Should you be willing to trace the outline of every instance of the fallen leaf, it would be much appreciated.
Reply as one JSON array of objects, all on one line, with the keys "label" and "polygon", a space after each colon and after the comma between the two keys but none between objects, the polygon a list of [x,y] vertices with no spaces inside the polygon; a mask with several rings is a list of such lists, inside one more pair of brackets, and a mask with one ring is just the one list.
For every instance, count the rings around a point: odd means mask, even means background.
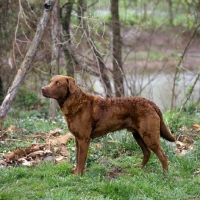
[{"label": "fallen leaf", "polygon": [[4,157],[6,160],[6,162],[15,161],[16,161],[20,158],[25,156],[26,155],[25,151],[19,148],[18,148],[12,152],[10,152],[4,155]]},{"label": "fallen leaf", "polygon": [[9,136],[8,137],[7,133],[4,132],[0,137],[1,142],[2,141],[5,141]]},{"label": "fallen leaf", "polygon": [[12,125],[8,127],[6,131],[8,132],[17,133],[23,132],[27,132],[27,130],[16,127],[15,125]]},{"label": "fallen leaf", "polygon": [[20,158],[18,161],[22,163],[23,166],[32,166],[33,165],[33,161],[28,161],[24,158]]},{"label": "fallen leaf", "polygon": [[182,134],[178,134],[177,136],[176,134],[176,141],[178,141],[189,144],[193,144],[193,143],[197,136],[197,134],[192,134],[186,135]]},{"label": "fallen leaf", "polygon": [[34,157],[41,156],[52,155],[52,152],[48,150],[43,151],[41,150],[33,152],[26,156],[29,158],[31,157],[32,158],[36,158]]},{"label": "fallen leaf", "polygon": [[6,160],[0,160],[0,166],[5,165],[3,166],[7,166],[7,162],[4,161]]},{"label": "fallen leaf", "polygon": [[40,148],[38,144],[32,144],[31,146],[26,148],[25,150],[26,154],[30,154],[32,152],[40,150]]},{"label": "fallen leaf", "polygon": [[192,125],[193,129],[197,131],[199,131],[200,129],[200,125],[199,124],[196,124]]},{"label": "fallen leaf", "polygon": [[52,136],[59,136],[61,134],[62,130],[60,128],[56,128],[55,130],[49,132],[49,135]]},{"label": "fallen leaf", "polygon": [[189,151],[194,150],[194,145],[192,144],[184,143],[180,141],[176,141],[176,145],[175,152],[180,156],[182,156],[188,153]]},{"label": "fallen leaf", "polygon": [[26,156],[26,152],[23,150],[19,148],[18,148],[15,150],[14,151],[16,159]]},{"label": "fallen leaf", "polygon": [[198,169],[193,173],[196,174],[200,174],[200,169]]},{"label": "fallen leaf", "polygon": [[184,125],[179,129],[184,132],[189,130],[188,129],[185,125]]},{"label": "fallen leaf", "polygon": [[69,153],[66,148],[66,145],[65,144],[61,144],[60,147],[60,154],[63,156],[67,157]]},{"label": "fallen leaf", "polygon": [[66,158],[63,156],[58,156],[56,157],[55,158],[55,162],[56,164],[66,161]]},{"label": "fallen leaf", "polygon": [[4,157],[6,160],[6,162],[9,162],[14,160],[15,158],[15,153],[14,152],[10,152],[6,154],[5,153]]},{"label": "fallen leaf", "polygon": [[54,137],[48,138],[46,139],[46,143],[50,143],[54,145],[59,144],[66,144],[68,140],[69,139],[75,137],[70,133],[67,134],[58,136],[59,137]]}]

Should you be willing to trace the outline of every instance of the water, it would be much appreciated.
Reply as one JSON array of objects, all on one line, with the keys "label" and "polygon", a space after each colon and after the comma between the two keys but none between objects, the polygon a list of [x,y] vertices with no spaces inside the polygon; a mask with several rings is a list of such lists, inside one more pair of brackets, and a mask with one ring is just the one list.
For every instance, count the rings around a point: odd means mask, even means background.
[{"label": "water", "polygon": [[[159,106],[162,111],[165,111],[171,108],[172,92],[174,77],[174,72],[166,72],[162,71],[158,75],[156,71],[152,71],[145,74],[130,75],[126,77],[127,81],[125,82],[125,86],[126,96],[130,96],[134,94],[138,96],[141,96],[153,101]],[[176,81],[176,86],[174,106],[181,106],[184,101],[185,101],[189,88],[193,85],[197,75],[198,71],[191,71],[187,70],[179,74],[179,78]],[[90,77],[90,81],[88,82],[86,88],[90,84],[95,93],[105,97],[104,89],[98,77]],[[200,80],[198,80],[195,86],[191,96],[188,102],[199,102],[200,98]],[[113,81],[111,80],[112,88],[113,86]]]}]

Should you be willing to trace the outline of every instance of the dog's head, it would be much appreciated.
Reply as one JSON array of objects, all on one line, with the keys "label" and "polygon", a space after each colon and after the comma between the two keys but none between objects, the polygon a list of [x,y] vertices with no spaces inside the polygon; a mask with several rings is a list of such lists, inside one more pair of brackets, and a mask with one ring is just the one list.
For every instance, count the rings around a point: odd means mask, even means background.
[{"label": "dog's head", "polygon": [[47,97],[48,98],[52,98],[57,100],[66,98],[69,94],[70,93],[74,93],[75,91],[76,85],[74,79],[70,77],[61,75],[56,75],[58,76],[53,77],[50,81],[49,85],[46,86],[42,88],[42,92],[43,96]]}]

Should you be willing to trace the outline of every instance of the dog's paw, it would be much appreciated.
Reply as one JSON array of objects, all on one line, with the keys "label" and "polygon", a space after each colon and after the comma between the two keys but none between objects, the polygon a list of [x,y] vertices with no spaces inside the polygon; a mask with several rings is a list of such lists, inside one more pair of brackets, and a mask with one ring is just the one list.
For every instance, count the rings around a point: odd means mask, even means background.
[{"label": "dog's paw", "polygon": [[75,168],[71,170],[71,172],[72,174],[81,175],[83,174],[83,170],[78,170],[75,166]]},{"label": "dog's paw", "polygon": [[70,170],[72,171],[69,171],[73,174],[77,174],[77,168],[76,167]]}]

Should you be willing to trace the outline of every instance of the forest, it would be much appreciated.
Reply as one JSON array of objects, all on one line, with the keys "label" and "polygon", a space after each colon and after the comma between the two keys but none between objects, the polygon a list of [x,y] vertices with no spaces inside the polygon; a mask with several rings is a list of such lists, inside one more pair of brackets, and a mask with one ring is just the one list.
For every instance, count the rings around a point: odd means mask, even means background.
[{"label": "forest", "polygon": [[[71,186],[67,190],[70,199],[134,199],[155,199],[166,195],[166,199],[198,199],[200,195],[198,188],[200,169],[198,162],[200,155],[200,142],[199,137],[200,125],[200,53],[200,0],[57,0],[0,0],[0,165],[0,174],[3,178],[0,182],[0,199],[16,199],[16,195],[5,187],[14,180],[12,187],[16,190],[19,199],[26,199],[26,194],[33,200],[36,196],[42,199],[65,199],[65,185]],[[150,164],[150,168],[130,170],[131,165],[139,160],[140,152],[128,136],[122,136],[117,132],[94,141],[88,157],[87,167],[92,169],[82,180],[85,187],[79,187],[79,177],[73,178],[69,174],[69,170],[75,159],[74,141],[69,133],[58,106],[54,100],[43,97],[40,89],[49,83],[52,77],[59,74],[73,77],[78,85],[86,92],[104,97],[142,96],[156,103],[163,113],[165,122],[177,139],[175,147],[160,141],[167,151],[167,155],[171,161],[170,165],[171,171],[163,183],[161,170],[157,175],[157,162],[155,157]],[[9,153],[23,152],[32,149],[40,150],[40,155],[28,159],[18,155],[12,160]],[[51,163],[49,167],[44,162],[31,172],[21,166],[31,167],[46,159],[61,164],[55,166]],[[26,182],[23,177],[36,176],[35,180],[30,179],[30,187],[34,188],[32,193],[25,189]],[[41,141],[47,143],[53,143],[53,151],[50,147],[51,155],[45,153],[45,148]],[[35,186],[39,179],[43,180],[39,185],[44,185],[45,194],[41,188],[38,193]],[[69,183],[68,178],[62,180],[59,170],[74,181],[74,185]],[[15,175],[22,185],[24,197],[21,193],[15,180]],[[128,175],[133,175],[136,182],[133,189],[130,185],[133,181]],[[57,135],[62,142],[68,144],[63,146],[57,143]],[[51,180],[47,178],[53,169],[55,173]],[[151,191],[151,181],[155,181],[155,188]],[[135,158],[130,157],[131,149],[135,153]],[[61,189],[57,192],[52,192],[59,185]],[[20,166],[19,169],[13,168],[9,171],[10,166]],[[96,188],[92,176],[98,180]],[[39,171],[47,169],[44,176]],[[184,185],[188,182],[188,190]],[[140,185],[147,180],[146,185]],[[80,190],[80,196],[75,193]],[[179,180],[181,185],[176,185]],[[58,147],[60,152],[54,149]],[[57,158],[57,154],[63,155]],[[128,187],[123,181],[127,181]],[[108,162],[105,160],[111,157]],[[64,158],[65,162],[60,162]],[[56,186],[54,182],[59,182]],[[162,188],[167,187],[166,191]]]}]

